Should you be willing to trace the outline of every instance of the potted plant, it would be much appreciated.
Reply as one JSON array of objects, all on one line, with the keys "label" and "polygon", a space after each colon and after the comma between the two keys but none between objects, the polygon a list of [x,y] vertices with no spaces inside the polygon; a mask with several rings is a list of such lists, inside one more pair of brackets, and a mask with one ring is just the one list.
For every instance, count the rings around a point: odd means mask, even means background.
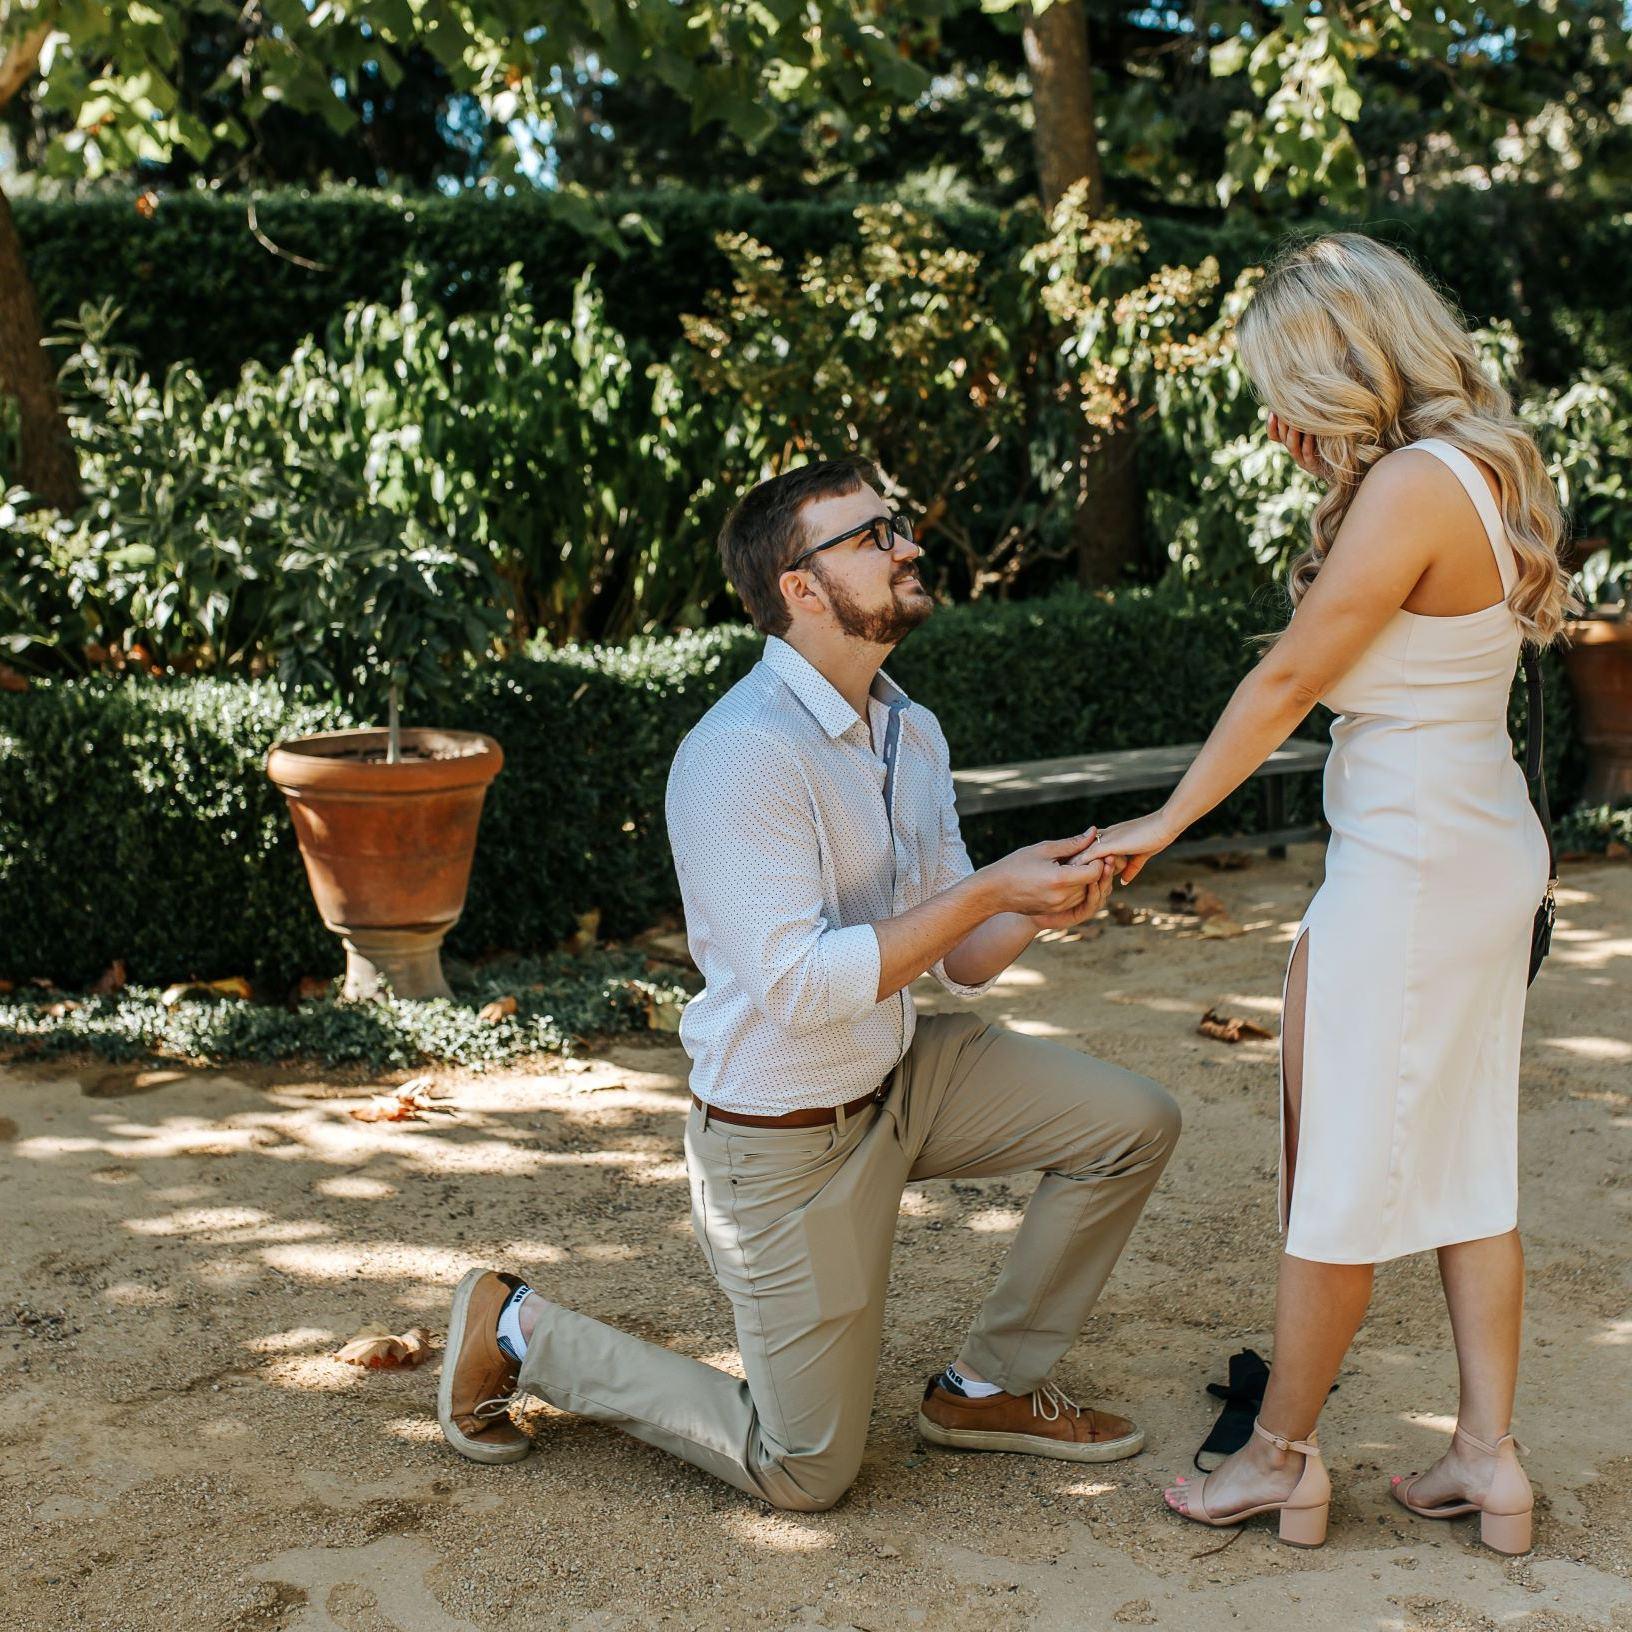
[{"label": "potted plant", "polygon": [[290,691],[318,689],[363,718],[384,703],[387,726],[325,732],[278,743],[267,754],[266,773],[287,799],[318,911],[346,947],[345,997],[373,997],[387,986],[398,998],[450,996],[439,958],[442,941],[462,913],[486,789],[504,762],[497,742],[478,732],[400,725],[402,707],[436,700],[468,662],[489,652],[506,627],[500,580],[486,552],[474,557],[420,535],[414,522],[382,517],[319,522],[312,538],[282,553],[270,620],[280,682]]},{"label": "potted plant", "polygon": [[1587,373],[1551,404],[1547,419],[1563,443],[1552,465],[1571,514],[1574,535],[1569,556],[1587,605],[1584,615],[1571,622],[1563,657],[1576,707],[1578,728],[1589,755],[1584,800],[1587,804],[1614,804],[1632,797],[1632,623],[1627,594],[1632,582],[1632,374],[1622,367]]}]

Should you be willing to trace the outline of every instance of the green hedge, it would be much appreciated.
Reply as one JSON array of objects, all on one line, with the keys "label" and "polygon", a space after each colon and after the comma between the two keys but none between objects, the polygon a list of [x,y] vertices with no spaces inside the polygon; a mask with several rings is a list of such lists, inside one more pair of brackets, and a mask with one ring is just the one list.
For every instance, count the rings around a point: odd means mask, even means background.
[{"label": "green hedge", "polygon": [[[102,680],[45,683],[24,694],[0,693],[0,976],[83,985],[120,957],[136,983],[248,973],[270,986],[339,969],[341,949],[317,919],[286,810],[262,772],[266,749],[282,736],[352,723],[330,706],[286,704],[268,682]],[[508,763],[488,795],[466,913],[447,943],[454,954],[546,950],[571,930],[579,913],[599,907],[606,936],[634,934],[678,901],[662,816],[666,774],[679,737],[757,658],[763,642],[750,629],[731,627],[620,648],[569,648],[476,674],[436,723],[488,731],[504,745]],[[1245,638],[1282,621],[1274,594],[1247,605],[1135,590],[1110,601],[1071,592],[1041,600],[945,609],[901,646],[888,670],[943,722],[956,766],[1168,743],[1202,737],[1252,658]],[[1144,799],[1128,796],[1111,805],[1051,807],[972,823],[968,836],[977,864],[1015,844],[1146,809]],[[1563,809],[1580,783],[1567,692],[1551,664],[1549,727],[1556,804]],[[1214,816],[1221,823],[1256,821],[1257,799],[1249,791]],[[1296,808],[1312,812],[1318,790],[1302,787]],[[1322,735],[1323,716],[1303,729]]]},{"label": "green hedge", "polygon": [[[502,267],[521,261],[530,297],[545,317],[567,313],[572,285],[588,262],[597,262],[611,320],[625,335],[666,348],[679,335],[678,315],[701,310],[706,293],[730,282],[713,236],[722,229],[749,232],[792,259],[857,237],[852,201],[839,198],[768,201],[751,194],[671,191],[612,195],[603,202],[613,219],[644,218],[661,236],[657,246],[629,225],[622,259],[554,214],[546,197],[402,196],[349,190],[336,194],[271,193],[255,200],[259,228],[278,247],[321,264],[315,272],[269,252],[250,234],[243,197],[193,193],[165,195],[151,218],[136,211],[132,194],[113,191],[62,201],[20,199],[14,212],[48,327],[75,315],[83,301],[112,297],[126,310],[118,335],[156,373],[177,359],[191,359],[211,385],[223,385],[249,357],[275,366],[350,301],[395,299],[407,266],[421,262],[453,311],[492,304]],[[1467,189],[1362,217],[1310,216],[1303,227],[1361,226],[1414,252],[1478,322],[1510,319],[1526,344],[1530,372],[1542,383],[1559,383],[1584,362],[1602,363],[1632,338],[1620,275],[1632,253],[1632,222],[1574,200],[1553,199],[1528,188],[1496,188],[1480,194]],[[1288,224],[1234,212],[1216,217],[1154,217],[1145,221],[1156,264],[1219,256],[1227,278],[1271,251]],[[987,253],[1012,241],[1017,218],[992,208],[961,205],[942,214],[949,236],[962,247]]]}]

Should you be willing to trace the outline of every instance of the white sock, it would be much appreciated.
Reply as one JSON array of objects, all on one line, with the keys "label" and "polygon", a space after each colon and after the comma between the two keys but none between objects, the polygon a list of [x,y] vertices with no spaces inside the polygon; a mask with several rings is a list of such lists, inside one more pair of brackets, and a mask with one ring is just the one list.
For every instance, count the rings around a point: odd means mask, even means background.
[{"label": "white sock", "polygon": [[502,1350],[518,1363],[525,1357],[527,1342],[523,1334],[519,1318],[520,1306],[531,1293],[531,1288],[523,1284],[514,1291],[507,1300],[497,1321],[497,1339]]},{"label": "white sock", "polygon": [[945,1374],[969,1398],[987,1398],[1004,1392],[998,1385],[984,1381],[977,1381],[966,1377],[957,1369],[955,1364],[949,1364],[945,1369]]}]

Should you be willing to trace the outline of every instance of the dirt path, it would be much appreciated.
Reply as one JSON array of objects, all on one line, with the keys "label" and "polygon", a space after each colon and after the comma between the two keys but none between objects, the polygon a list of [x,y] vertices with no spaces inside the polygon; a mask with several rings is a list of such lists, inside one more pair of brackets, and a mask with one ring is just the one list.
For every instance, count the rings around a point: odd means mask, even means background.
[{"label": "dirt path", "polygon": [[[1168,1082],[1185,1103],[1186,1137],[1100,1309],[1056,1375],[1069,1392],[1133,1410],[1150,1430],[1146,1454],[1108,1469],[925,1449],[910,1427],[923,1378],[949,1356],[1006,1246],[1032,1181],[915,1186],[903,1208],[870,1453],[856,1490],[831,1514],[781,1516],[642,1445],[541,1408],[531,1422],[541,1451],[512,1469],[478,1469],[445,1450],[432,1418],[436,1364],[405,1375],[359,1373],[327,1356],[362,1324],[442,1326],[452,1283],[473,1262],[519,1267],[557,1299],[724,1366],[736,1364],[727,1311],[690,1236],[680,1147],[686,1060],[670,1043],[619,1043],[581,1069],[444,1080],[459,1118],[370,1126],[345,1116],[360,1087],[301,1075],[9,1067],[0,1081],[0,1627],[172,1632],[468,1632],[471,1628],[985,1628],[1520,1629],[1632,1628],[1632,1318],[1628,1295],[1632,1122],[1632,866],[1570,869],[1555,952],[1531,997],[1523,1098],[1522,1205],[1531,1269],[1518,1427],[1542,1501],[1536,1553],[1507,1563],[1474,1546],[1472,1525],[1412,1522],[1385,1499],[1386,1472],[1423,1466],[1448,1433],[1455,1375],[1433,1263],[1409,1260],[1381,1271],[1375,1305],[1321,1428],[1338,1492],[1328,1547],[1294,1552],[1254,1526],[1231,1540],[1182,1525],[1155,1498],[1163,1476],[1184,1470],[1211,1417],[1203,1386],[1243,1342],[1267,1351],[1274,1253],[1274,1044],[1223,1045],[1195,1032],[1209,1004],[1275,1026],[1285,953],[1322,862],[1313,848],[1227,875],[1159,867],[1121,898],[1157,910],[1187,876],[1219,894],[1247,933],[1218,941],[1164,916],[1081,940],[1038,943],[976,1007],[993,1020],[1069,1040]],[[920,985],[926,1009],[952,1001]]]}]

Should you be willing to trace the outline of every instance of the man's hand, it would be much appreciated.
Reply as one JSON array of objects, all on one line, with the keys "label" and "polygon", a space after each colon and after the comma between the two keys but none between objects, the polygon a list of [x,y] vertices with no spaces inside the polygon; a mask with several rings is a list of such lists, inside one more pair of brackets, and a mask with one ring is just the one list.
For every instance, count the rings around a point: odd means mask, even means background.
[{"label": "man's hand", "polygon": [[1075,912],[1081,905],[1086,888],[1097,883],[1105,869],[1101,863],[1086,868],[1063,865],[1093,844],[1098,830],[1093,828],[1067,839],[1047,841],[1021,848],[980,870],[977,877],[984,888],[993,913],[1009,911],[1029,917],[1040,915],[1052,918],[1064,912]]},{"label": "man's hand", "polygon": [[1124,864],[1120,856],[1108,856],[1087,863],[1069,862],[1066,870],[1078,873],[1084,881],[1083,898],[1076,907],[1055,913],[1030,914],[1031,920],[1038,929],[1068,929],[1095,916],[1106,906],[1117,876]]}]

